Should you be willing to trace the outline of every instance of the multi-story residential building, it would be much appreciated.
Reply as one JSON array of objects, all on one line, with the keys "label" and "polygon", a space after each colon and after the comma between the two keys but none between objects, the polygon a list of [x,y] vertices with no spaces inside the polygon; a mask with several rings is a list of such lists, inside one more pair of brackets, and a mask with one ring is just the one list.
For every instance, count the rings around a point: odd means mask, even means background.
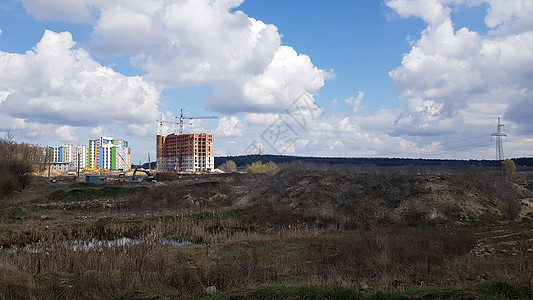
[{"label": "multi-story residential building", "polygon": [[54,165],[60,166],[62,167],[53,168],[62,171],[66,168],[70,170],[77,170],[78,168],[83,169],[87,167],[87,156],[88,158],[87,147],[84,145],[79,145],[65,144],[58,147],[51,147],[51,163],[58,163]]},{"label": "multi-story residential building", "polygon": [[88,167],[94,169],[117,170],[129,170],[131,165],[131,150],[128,146],[128,142],[124,140],[116,140],[111,137],[106,137],[104,136],[94,140],[89,140],[88,159]]},{"label": "multi-story residential building", "polygon": [[173,171],[198,172],[212,172],[214,169],[214,136],[204,133],[198,134],[172,134],[165,136],[157,135],[157,146],[158,168],[162,170]]}]

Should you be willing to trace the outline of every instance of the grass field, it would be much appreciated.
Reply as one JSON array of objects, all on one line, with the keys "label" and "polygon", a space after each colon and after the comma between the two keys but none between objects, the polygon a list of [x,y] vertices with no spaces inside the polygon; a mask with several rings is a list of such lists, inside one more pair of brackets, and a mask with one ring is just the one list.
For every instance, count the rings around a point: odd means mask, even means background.
[{"label": "grass field", "polygon": [[276,174],[255,174],[185,175],[172,181],[136,184],[126,183],[84,184],[64,181],[52,184],[41,178],[34,178],[31,188],[0,200],[0,299],[12,299],[335,299],[512,299],[533,297],[533,230],[529,205],[533,174],[526,173],[508,177],[478,169],[458,172],[401,172],[381,169],[365,174],[327,169],[314,170],[308,166],[283,168]]}]

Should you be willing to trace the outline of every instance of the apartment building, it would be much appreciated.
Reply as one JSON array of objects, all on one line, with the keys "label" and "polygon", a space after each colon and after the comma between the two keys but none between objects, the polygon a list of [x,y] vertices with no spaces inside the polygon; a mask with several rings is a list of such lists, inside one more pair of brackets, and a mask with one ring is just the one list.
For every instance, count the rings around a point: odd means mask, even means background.
[{"label": "apartment building", "polygon": [[130,169],[131,163],[131,150],[128,146],[128,142],[124,140],[116,140],[112,137],[107,137],[103,136],[98,139],[93,140],[89,140],[88,157],[88,167],[93,169],[116,170],[126,170]]},{"label": "apartment building", "polygon": [[212,172],[214,169],[214,136],[206,133],[200,133],[198,134],[172,134],[165,136],[157,135],[157,148],[158,167],[160,170],[173,171],[196,172]]},{"label": "apartment building", "polygon": [[83,169],[87,167],[88,159],[88,154],[86,145],[80,145],[64,144],[59,147],[51,147],[51,163],[58,163],[54,165],[60,166],[62,167],[53,168],[62,171],[64,169],[73,170],[77,170],[77,168]]}]

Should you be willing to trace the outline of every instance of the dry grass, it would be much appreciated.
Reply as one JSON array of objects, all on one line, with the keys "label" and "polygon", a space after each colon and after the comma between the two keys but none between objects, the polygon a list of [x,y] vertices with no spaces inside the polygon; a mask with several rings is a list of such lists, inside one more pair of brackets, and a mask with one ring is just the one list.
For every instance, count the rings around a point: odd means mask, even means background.
[{"label": "dry grass", "polygon": [[[218,176],[187,176],[176,182],[119,191],[100,185],[68,185],[50,188],[44,184],[29,191],[0,208],[0,242],[5,249],[14,244],[31,246],[33,250],[0,251],[0,298],[76,299],[133,298],[139,292],[144,297],[181,298],[204,294],[207,287],[215,285],[219,291],[230,293],[266,286],[305,286],[342,287],[353,291],[376,292],[394,292],[468,287],[477,282],[497,281],[523,289],[522,295],[531,295],[533,276],[530,250],[533,246],[529,223],[498,223],[500,227],[488,226],[484,223],[472,223],[468,226],[428,223],[414,215],[412,227],[404,219],[397,222],[377,222],[381,217],[375,214],[377,206],[394,209],[396,204],[409,203],[416,214],[425,197],[441,194],[464,195],[451,188],[454,181],[476,194],[481,187],[472,180],[431,177],[427,180],[418,176],[406,177],[390,175],[367,178],[348,173],[294,174],[281,171],[279,177],[237,174]],[[82,250],[71,247],[75,241],[112,241],[109,245],[97,244]],[[192,245],[176,246],[162,244],[165,239],[191,240]],[[481,243],[494,250],[489,256],[479,256],[475,250]],[[513,190],[504,186],[490,192],[512,195]],[[131,238],[129,245],[112,242],[121,238]],[[371,195],[375,202],[362,201],[365,195]],[[496,207],[506,208],[503,201]],[[429,182],[435,189],[426,188]]]}]

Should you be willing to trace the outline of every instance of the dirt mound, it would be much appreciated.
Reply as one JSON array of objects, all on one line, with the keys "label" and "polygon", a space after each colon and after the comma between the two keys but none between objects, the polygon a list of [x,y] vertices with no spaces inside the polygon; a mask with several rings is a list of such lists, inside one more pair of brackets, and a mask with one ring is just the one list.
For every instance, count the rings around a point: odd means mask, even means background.
[{"label": "dirt mound", "polygon": [[281,215],[286,222],[305,222],[312,225],[327,226],[333,225],[342,228],[362,228],[370,226],[381,226],[391,224],[434,224],[481,221],[489,222],[516,217],[520,210],[520,199],[528,196],[532,193],[500,177],[478,178],[467,175],[394,175],[384,174],[370,175],[333,172],[321,172],[284,170],[276,174],[263,176],[241,201],[250,203],[258,207],[254,222],[263,219],[267,222],[280,219],[271,215]]}]

